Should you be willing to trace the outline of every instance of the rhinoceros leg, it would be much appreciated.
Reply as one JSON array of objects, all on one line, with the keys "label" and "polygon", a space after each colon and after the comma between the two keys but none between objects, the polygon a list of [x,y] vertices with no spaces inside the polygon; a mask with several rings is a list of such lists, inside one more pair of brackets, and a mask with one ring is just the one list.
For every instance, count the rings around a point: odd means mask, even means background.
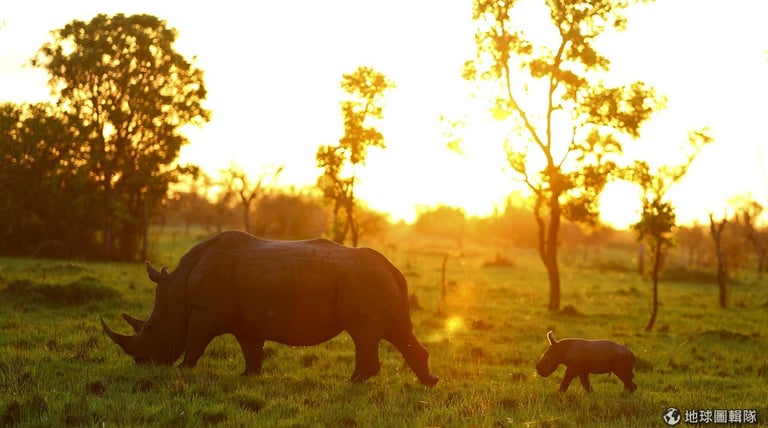
[{"label": "rhinoceros leg", "polygon": [[355,356],[355,369],[349,380],[353,382],[362,382],[377,374],[380,370],[380,362],[378,352],[379,339],[368,335],[349,333],[355,344],[356,353]]},{"label": "rhinoceros leg", "polygon": [[242,334],[236,334],[235,336],[242,350],[245,361],[245,369],[242,375],[256,375],[260,374],[262,366],[265,340],[253,338],[241,333]]},{"label": "rhinoceros leg", "polygon": [[634,392],[637,388],[637,386],[633,381],[634,375],[633,371],[635,360],[634,356],[630,355],[619,359],[613,371],[622,382],[624,383],[625,387],[624,389],[630,392]]},{"label": "rhinoceros leg", "polygon": [[625,372],[620,372],[614,371],[614,372],[624,384],[624,389],[630,392],[634,392],[637,388],[637,386],[632,380],[634,376],[633,371]]},{"label": "rhinoceros leg", "polygon": [[411,332],[396,332],[385,335],[384,339],[393,344],[403,356],[422,384],[429,386],[433,386],[438,382],[439,378],[430,372],[428,366],[428,358],[429,354],[427,350]]},{"label": "rhinoceros leg", "polygon": [[194,367],[208,345],[215,337],[223,333],[223,328],[216,322],[218,317],[212,316],[201,310],[194,310],[190,312],[187,336],[187,340],[185,349],[184,358],[180,366],[190,368]]},{"label": "rhinoceros leg", "polygon": [[592,388],[589,380],[589,376],[588,373],[584,373],[579,376],[582,385],[587,392],[592,392]]},{"label": "rhinoceros leg", "polygon": [[570,368],[567,368],[563,379],[559,388],[560,392],[566,392],[570,384],[574,378],[578,376],[578,375],[575,371]]}]

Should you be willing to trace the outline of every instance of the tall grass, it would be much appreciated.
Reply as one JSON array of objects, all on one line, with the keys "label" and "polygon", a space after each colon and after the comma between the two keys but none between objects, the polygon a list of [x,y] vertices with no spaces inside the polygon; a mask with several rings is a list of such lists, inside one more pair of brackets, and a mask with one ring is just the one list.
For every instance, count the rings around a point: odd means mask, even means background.
[{"label": "tall grass", "polygon": [[[764,303],[768,301],[766,283],[755,276],[730,288],[731,309],[718,309],[716,285],[696,282],[661,282],[658,330],[647,334],[643,330],[649,312],[650,284],[628,269],[617,269],[623,259],[631,267],[632,252],[611,254],[599,270],[599,259],[562,266],[563,311],[546,311],[546,277],[533,251],[508,249],[501,255],[510,263],[492,263],[500,258],[496,249],[478,247],[452,253],[446,268],[448,294],[440,314],[442,250],[417,244],[388,247],[387,254],[404,272],[423,309],[412,311],[416,335],[429,347],[431,368],[442,379],[434,389],[421,386],[393,346],[381,343],[382,372],[362,385],[347,382],[354,365],[354,346],[346,333],[320,346],[297,348],[268,342],[262,376],[240,377],[244,364],[237,343],[228,335],[214,340],[195,369],[137,366],[102,333],[98,319],[101,315],[122,332],[131,331],[118,317],[123,310],[143,319],[151,310],[154,290],[141,265],[0,258],[0,425],[5,426],[339,426],[343,427],[394,426],[525,426],[529,427],[660,426],[663,409],[756,409],[761,423],[766,421],[765,387],[768,377],[765,353],[768,343]],[[616,376],[591,375],[594,392],[587,395],[576,381],[564,395],[557,391],[564,369],[545,379],[535,375],[534,362],[546,347],[545,332],[552,328],[559,337],[607,338],[627,344],[637,356],[635,395],[626,393]],[[182,253],[181,236],[156,248],[155,262],[173,267]]]}]

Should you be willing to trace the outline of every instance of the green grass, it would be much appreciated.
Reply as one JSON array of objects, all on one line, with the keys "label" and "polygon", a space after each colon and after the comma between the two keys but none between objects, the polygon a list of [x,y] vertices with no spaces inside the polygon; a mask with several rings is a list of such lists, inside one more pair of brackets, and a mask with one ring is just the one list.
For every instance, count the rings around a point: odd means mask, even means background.
[{"label": "green grass", "polygon": [[[450,256],[447,267],[448,294],[443,313],[439,314],[442,250],[436,246],[402,245],[387,254],[404,272],[423,309],[412,311],[416,335],[429,347],[431,368],[442,380],[434,389],[422,388],[395,349],[383,342],[380,348],[382,372],[362,385],[346,382],[354,366],[353,344],[346,334],[316,347],[294,348],[269,342],[262,376],[242,378],[243,360],[236,342],[227,336],[214,340],[195,369],[138,366],[104,335],[99,324],[100,315],[121,332],[131,331],[118,317],[124,311],[143,318],[152,310],[153,288],[140,263],[128,264],[22,259],[0,259],[0,426],[294,426],[388,427],[435,426],[525,426],[529,427],[660,426],[662,410],[670,406],[686,409],[757,409],[761,425],[768,419],[764,389],[768,379],[768,325],[765,321],[768,292],[765,281],[745,276],[729,290],[730,309],[718,309],[715,284],[663,281],[660,286],[660,312],[654,333],[643,332],[649,314],[650,284],[632,272],[632,252],[604,254],[597,260],[564,261],[562,268],[563,311],[547,312],[547,278],[534,252],[527,250],[506,250],[502,256],[511,263],[498,264],[496,248],[464,248],[461,255]],[[608,338],[629,345],[638,357],[635,395],[624,393],[616,376],[591,375],[594,392],[587,395],[576,381],[565,395],[557,391],[564,367],[547,379],[536,376],[533,365],[546,346],[545,333],[552,328],[558,337]],[[166,231],[161,244],[152,249],[153,263],[173,267],[182,253],[201,237],[177,232],[172,241]]]}]

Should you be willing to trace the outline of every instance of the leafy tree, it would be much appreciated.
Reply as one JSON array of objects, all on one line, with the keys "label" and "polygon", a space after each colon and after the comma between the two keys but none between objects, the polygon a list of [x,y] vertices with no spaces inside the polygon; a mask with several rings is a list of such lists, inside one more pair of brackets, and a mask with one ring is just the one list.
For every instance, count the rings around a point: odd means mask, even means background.
[{"label": "leafy tree", "polygon": [[257,212],[261,213],[256,218],[254,224],[255,229],[260,231],[260,235],[272,239],[306,239],[315,238],[324,232],[328,223],[327,212],[318,198],[304,192],[293,191],[280,191],[267,195],[259,200],[257,204]]},{"label": "leafy tree", "polygon": [[82,167],[85,155],[78,148],[65,117],[60,115],[53,106],[46,104],[5,105],[0,106],[0,201],[0,253],[8,254],[70,257],[77,255],[88,255],[95,237],[88,225],[94,220],[87,197],[93,190]]},{"label": "leafy tree", "polygon": [[636,161],[634,165],[628,172],[629,179],[642,188],[642,211],[640,220],[632,226],[637,235],[638,241],[645,241],[651,250],[653,259],[652,276],[653,287],[651,315],[645,331],[651,331],[655,322],[658,311],[658,279],[664,249],[674,244],[672,234],[676,224],[676,217],[674,208],[670,202],[665,200],[667,193],[673,184],[677,183],[685,174],[689,167],[704,145],[713,141],[708,129],[706,128],[689,133],[689,146],[690,150],[684,163],[674,166],[662,166],[653,170],[646,161]]},{"label": "leafy tree", "polygon": [[321,190],[326,201],[332,204],[332,240],[343,244],[350,233],[353,246],[357,246],[360,233],[358,220],[355,214],[356,204],[354,187],[357,182],[357,165],[364,165],[369,147],[385,148],[384,136],[371,124],[377,119],[383,119],[383,95],[386,90],[394,87],[393,83],[383,74],[370,67],[360,67],[352,73],[342,75],[341,87],[350,96],[341,103],[342,116],[344,121],[344,133],[337,145],[328,145],[319,147],[316,156],[317,164],[325,170],[318,180],[318,186]]},{"label": "leafy tree", "polygon": [[509,122],[511,131],[505,145],[510,166],[534,194],[534,215],[538,229],[538,251],[549,277],[549,310],[557,310],[560,305],[560,278],[558,264],[558,237],[562,217],[572,221],[595,225],[598,215],[598,196],[616,166],[616,159],[622,150],[621,139],[638,137],[641,126],[663,103],[647,85],[639,81],[620,87],[605,83],[610,61],[594,49],[595,39],[609,29],[622,30],[626,25],[624,11],[631,1],[547,0],[549,23],[537,23],[537,29],[548,29],[551,40],[533,40],[522,27],[529,20],[529,16],[520,15],[517,0],[475,0],[473,10],[477,56],[465,64],[464,77],[485,87],[494,97],[493,116]]},{"label": "leafy tree", "polygon": [[414,230],[420,234],[445,237],[450,239],[456,243],[461,249],[467,229],[467,220],[465,212],[462,208],[439,205],[430,209],[420,210],[413,226]]},{"label": "leafy tree", "polygon": [[101,216],[102,256],[106,258],[129,258],[137,256],[139,242],[146,234],[151,209],[166,194],[169,184],[178,180],[179,175],[191,171],[174,165],[181,147],[188,140],[180,131],[184,125],[205,123],[211,114],[201,105],[206,96],[202,72],[172,48],[178,34],[162,20],[150,15],[99,15],[87,22],[76,20],[53,32],[53,40],[43,45],[33,60],[33,65],[46,69],[50,76],[49,84],[58,107],[66,117],[70,132],[86,155],[83,167],[88,171],[90,180],[96,184],[98,199],[92,206]]}]

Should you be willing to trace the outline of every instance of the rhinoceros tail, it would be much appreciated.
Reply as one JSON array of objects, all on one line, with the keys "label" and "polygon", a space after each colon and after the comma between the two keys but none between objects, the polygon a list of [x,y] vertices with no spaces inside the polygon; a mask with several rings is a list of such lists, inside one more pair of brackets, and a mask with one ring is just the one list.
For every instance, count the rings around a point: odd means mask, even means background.
[{"label": "rhinoceros tail", "polygon": [[392,264],[389,260],[389,269],[399,288],[403,305],[408,308],[410,303],[407,282],[405,277],[400,270]]}]

